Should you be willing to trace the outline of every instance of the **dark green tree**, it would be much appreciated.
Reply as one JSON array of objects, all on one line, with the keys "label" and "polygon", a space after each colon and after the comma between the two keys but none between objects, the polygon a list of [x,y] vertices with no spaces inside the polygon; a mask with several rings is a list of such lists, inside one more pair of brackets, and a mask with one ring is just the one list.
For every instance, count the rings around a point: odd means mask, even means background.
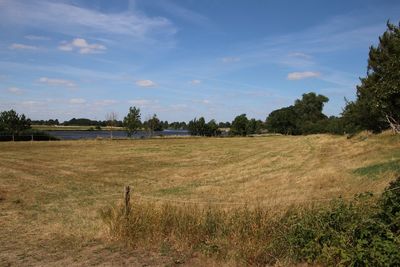
[{"label": "dark green tree", "polygon": [[129,108],[129,112],[124,118],[123,123],[129,137],[130,137],[140,129],[141,125],[141,118],[140,109],[135,107],[131,107]]},{"label": "dark green tree", "polygon": [[343,115],[346,122],[356,124],[359,129],[365,129],[379,132],[390,127],[396,132],[400,133],[400,61],[400,27],[387,22],[387,29],[379,39],[379,43],[377,47],[372,46],[370,47],[367,71],[367,76],[361,79],[361,83],[357,88],[357,97],[356,101],[348,103],[344,110]]},{"label": "dark green tree", "polygon": [[31,127],[31,123],[30,119],[27,119],[24,114],[20,115],[15,111],[14,110],[10,110],[8,111],[4,111],[0,113],[0,131],[7,133],[12,135],[12,139],[14,142],[15,138],[15,135],[18,135],[24,131],[30,129]]},{"label": "dark green tree", "polygon": [[151,136],[153,135],[155,131],[161,131],[163,130],[162,125],[156,114],[154,114],[145,124],[145,125]]},{"label": "dark green tree", "polygon": [[327,97],[322,95],[318,95],[312,92],[311,93],[303,94],[301,99],[297,99],[294,105],[273,111],[267,118],[267,127],[270,132],[298,135],[301,134],[309,134],[326,132],[325,126],[327,125],[327,116],[322,113],[323,108],[325,103],[329,101]]},{"label": "dark green tree", "polygon": [[218,136],[222,133],[219,129],[218,125],[215,120],[212,120],[207,123],[206,123],[204,118],[200,117],[199,119],[195,118],[189,122],[188,127],[189,133],[194,136]]},{"label": "dark green tree", "polygon": [[188,127],[189,133],[194,136],[204,136],[206,132],[206,126],[205,119],[202,117],[198,118],[200,119],[195,118],[189,122]]},{"label": "dark green tree", "polygon": [[246,136],[247,132],[247,128],[249,120],[248,119],[245,113],[240,115],[236,116],[231,125],[231,129],[230,132],[233,136],[234,135]]},{"label": "dark green tree", "polygon": [[263,122],[261,120],[257,120],[253,118],[249,120],[246,129],[246,131],[248,135],[251,134],[260,134],[263,127]]},{"label": "dark green tree", "polygon": [[214,119],[212,120],[211,120],[206,124],[206,128],[205,135],[208,136],[217,136],[221,135],[221,131],[219,129],[218,125]]},{"label": "dark green tree", "polygon": [[298,116],[295,111],[294,106],[288,106],[290,107],[285,107],[274,111],[270,113],[266,120],[266,125],[269,132],[293,135],[301,134],[300,130],[297,127]]}]

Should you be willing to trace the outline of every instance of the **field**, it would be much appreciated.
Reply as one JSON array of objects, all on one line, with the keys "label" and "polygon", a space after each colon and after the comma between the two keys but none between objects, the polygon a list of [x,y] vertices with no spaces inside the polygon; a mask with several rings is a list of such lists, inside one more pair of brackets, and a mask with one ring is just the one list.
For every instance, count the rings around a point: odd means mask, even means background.
[{"label": "field", "polygon": [[[320,202],[339,197],[348,198],[364,191],[381,192],[400,170],[400,137],[386,134],[377,135],[361,135],[350,139],[340,136],[319,135],[303,136],[276,136],[237,138],[193,138],[130,140],[59,141],[49,142],[0,142],[0,266],[15,265],[88,265],[96,264],[111,265],[172,265],[176,259],[161,252],[149,252],[138,249],[132,250],[110,239],[99,215],[99,210],[122,199],[125,185],[131,185],[133,189],[132,204],[138,201],[163,203],[167,201],[179,205],[183,202],[220,205],[227,208],[242,204],[267,206],[282,210],[291,204],[300,205],[315,201]],[[187,265],[197,265],[199,260],[193,259]]]}]

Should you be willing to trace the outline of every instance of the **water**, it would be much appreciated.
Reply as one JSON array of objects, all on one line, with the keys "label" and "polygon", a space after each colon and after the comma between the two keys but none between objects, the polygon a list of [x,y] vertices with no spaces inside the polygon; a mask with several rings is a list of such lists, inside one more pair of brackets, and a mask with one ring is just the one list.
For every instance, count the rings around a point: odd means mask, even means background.
[{"label": "water", "polygon": [[[99,131],[72,131],[47,131],[47,133],[62,140],[70,140],[87,139],[106,138],[110,138],[110,131],[99,130]],[[188,136],[189,132],[186,130],[165,130],[163,131],[158,131],[154,132],[153,136]],[[124,131],[112,131],[113,138],[128,138],[127,133]],[[131,137],[133,138],[142,138],[149,137],[149,133],[145,131],[139,131]]]}]

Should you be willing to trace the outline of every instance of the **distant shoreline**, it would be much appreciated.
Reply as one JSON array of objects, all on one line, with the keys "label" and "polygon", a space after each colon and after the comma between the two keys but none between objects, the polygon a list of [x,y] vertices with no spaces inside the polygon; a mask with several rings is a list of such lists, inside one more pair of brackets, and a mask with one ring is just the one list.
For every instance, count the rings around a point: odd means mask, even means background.
[{"label": "distant shoreline", "polygon": [[[32,129],[37,130],[44,131],[107,131],[111,130],[109,127],[102,127],[98,130],[95,127],[97,126],[73,126],[55,125],[51,126],[47,125],[31,125]],[[113,127],[112,130],[114,131],[125,131],[125,127]]]}]

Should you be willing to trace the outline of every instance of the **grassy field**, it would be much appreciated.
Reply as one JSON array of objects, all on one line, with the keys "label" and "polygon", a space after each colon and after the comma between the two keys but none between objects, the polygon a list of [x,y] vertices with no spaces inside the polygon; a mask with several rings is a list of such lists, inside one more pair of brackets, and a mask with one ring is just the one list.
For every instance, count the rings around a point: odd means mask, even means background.
[{"label": "grassy field", "polygon": [[[133,188],[132,204],[138,201],[159,202],[169,201],[179,205],[183,202],[212,203],[226,207],[243,204],[267,206],[282,210],[291,204],[300,205],[314,201],[320,202],[341,196],[346,198],[363,191],[381,192],[400,170],[400,136],[384,135],[358,136],[351,139],[339,136],[317,135],[299,137],[289,136],[277,136],[246,138],[186,138],[182,139],[67,141],[43,142],[0,142],[0,265],[89,265],[93,264],[114,265],[168,265],[178,261],[172,256],[138,249],[130,250],[111,240],[100,218],[99,210],[122,199],[124,186],[130,184]],[[189,265],[204,265],[207,259],[195,258],[185,262]]]}]

